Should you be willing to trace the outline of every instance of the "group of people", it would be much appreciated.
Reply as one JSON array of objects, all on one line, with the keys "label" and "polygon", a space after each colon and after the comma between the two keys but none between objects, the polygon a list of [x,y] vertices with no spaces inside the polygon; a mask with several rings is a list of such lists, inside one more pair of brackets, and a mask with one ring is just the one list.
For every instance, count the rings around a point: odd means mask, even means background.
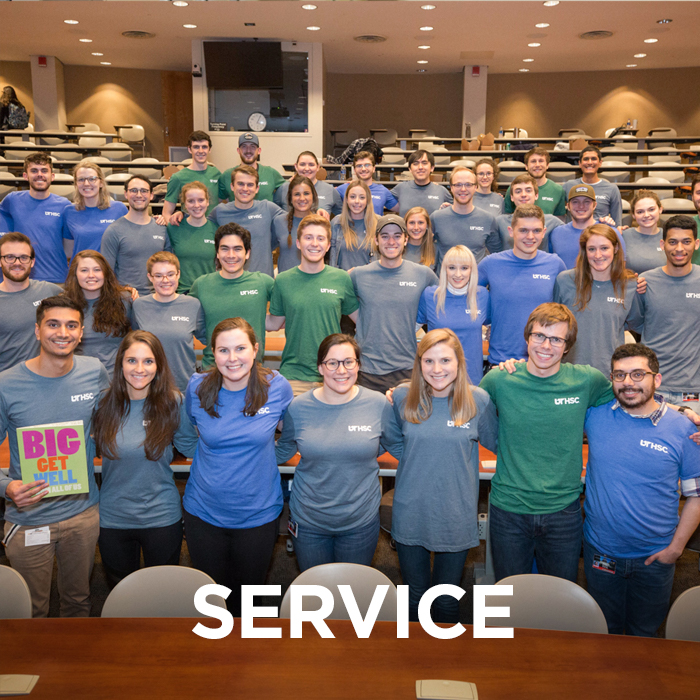
[{"label": "group of people", "polygon": [[[378,454],[387,450],[399,460],[391,526],[414,620],[422,593],[435,583],[459,584],[469,549],[477,545],[478,444],[497,453],[489,526],[497,579],[532,569],[576,581],[582,540],[588,587],[605,612],[611,632],[653,635],[666,614],[676,559],[700,520],[700,448],[693,441],[700,388],[700,271],[692,262],[698,248],[697,220],[674,215],[659,228],[660,203],[652,192],[640,191],[632,205],[638,227],[621,230],[616,195],[596,174],[600,154],[589,148],[581,152],[582,179],[562,188],[546,179],[548,152],[536,148],[527,155],[527,174],[515,178],[504,200],[496,190],[498,165],[489,159],[451,171],[450,190],[431,181],[433,154],[418,150],[408,159],[413,182],[401,182],[393,191],[373,181],[373,155],[357,153],[353,180],[336,189],[315,177],[320,164],[312,152],[301,153],[288,184],[258,162],[260,150],[255,134],[240,136],[241,165],[222,174],[208,162],[211,142],[205,131],[190,136],[192,164],[171,178],[162,217],[151,218],[152,184],[136,174],[124,185],[128,209],[109,199],[100,166],[85,160],[76,165],[74,203],[51,194],[52,161],[37,153],[24,162],[29,191],[9,194],[1,203],[0,290],[0,436],[10,436],[10,474],[0,479],[6,502],[5,551],[31,588],[35,616],[46,616],[54,555],[58,558],[62,615],[89,615],[89,578],[97,541],[111,586],[139,567],[141,551],[146,565],[178,563],[184,527],[193,564],[235,591],[228,602],[240,613],[240,585],[264,582],[277,536],[283,497],[277,465],[300,453],[291,491],[289,528],[301,570],[334,560],[371,564],[379,534]],[[47,497],[52,478],[23,479],[17,429],[80,420],[84,430],[89,489],[80,495]],[[265,333],[285,328],[285,343],[279,372],[263,366]],[[170,466],[174,448],[193,459],[182,507]],[[589,439],[585,530],[580,508],[583,430]],[[434,620],[456,621],[457,601],[443,595],[434,603]],[[204,372],[196,373],[193,338],[205,343]],[[92,466],[95,453],[102,456],[102,483],[98,494]],[[624,344],[625,328],[640,333],[642,343]],[[484,327],[490,327],[488,359],[483,363]],[[678,519],[678,479],[687,503]],[[692,192],[700,208],[699,177]],[[416,323],[427,331],[418,343]]]}]

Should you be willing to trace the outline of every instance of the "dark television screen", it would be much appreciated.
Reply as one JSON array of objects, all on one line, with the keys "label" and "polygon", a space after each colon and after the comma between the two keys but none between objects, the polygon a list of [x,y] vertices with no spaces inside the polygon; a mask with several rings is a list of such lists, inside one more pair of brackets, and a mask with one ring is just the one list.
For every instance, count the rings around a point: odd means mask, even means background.
[{"label": "dark television screen", "polygon": [[280,42],[204,42],[204,54],[207,88],[212,89],[282,89],[283,85],[282,54]]}]

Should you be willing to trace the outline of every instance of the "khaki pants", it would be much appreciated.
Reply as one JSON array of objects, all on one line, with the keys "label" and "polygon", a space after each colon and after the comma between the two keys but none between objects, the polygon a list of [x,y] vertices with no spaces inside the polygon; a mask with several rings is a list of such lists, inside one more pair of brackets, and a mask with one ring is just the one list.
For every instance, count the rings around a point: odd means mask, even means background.
[{"label": "khaki pants", "polygon": [[289,380],[289,382],[293,391],[293,396],[295,397],[308,391],[316,388],[322,385],[318,382],[305,381],[301,380]]},{"label": "khaki pants", "polygon": [[[90,613],[90,580],[95,558],[95,550],[99,534],[99,506],[95,505],[71,518],[48,525],[50,529],[50,543],[41,545],[25,546],[25,531],[43,526],[19,527],[5,549],[11,564],[24,578],[31,592],[33,617],[48,617],[54,557],[56,557],[58,568],[57,582],[60,599],[60,617],[88,617]],[[5,522],[5,535],[13,527],[13,523]]]}]

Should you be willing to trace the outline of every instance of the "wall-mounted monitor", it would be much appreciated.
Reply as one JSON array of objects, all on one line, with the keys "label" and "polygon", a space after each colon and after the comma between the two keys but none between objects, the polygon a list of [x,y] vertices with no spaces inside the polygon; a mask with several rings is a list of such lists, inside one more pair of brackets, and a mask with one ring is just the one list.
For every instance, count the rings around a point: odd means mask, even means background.
[{"label": "wall-mounted monitor", "polygon": [[283,74],[281,42],[253,42],[241,41],[237,42],[225,41],[220,42],[207,41],[203,42],[207,88],[212,89],[283,89]]}]

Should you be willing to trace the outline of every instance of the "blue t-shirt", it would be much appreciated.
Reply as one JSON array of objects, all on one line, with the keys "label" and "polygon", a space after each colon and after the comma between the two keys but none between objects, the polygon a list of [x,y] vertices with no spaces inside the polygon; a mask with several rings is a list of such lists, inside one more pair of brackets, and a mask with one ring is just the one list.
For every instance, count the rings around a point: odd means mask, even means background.
[{"label": "blue t-shirt", "polygon": [[461,343],[465,356],[470,383],[477,386],[483,377],[483,360],[482,327],[491,323],[490,312],[490,296],[488,290],[481,286],[477,287],[477,317],[473,320],[467,308],[466,296],[456,296],[446,290],[444,310],[438,314],[435,296],[436,286],[431,286],[424,290],[420,300],[417,318],[417,323],[422,324],[427,323],[429,331],[438,328],[448,328],[455,332]]},{"label": "blue t-shirt", "polygon": [[[580,235],[586,230],[573,227],[573,222],[557,227],[549,233],[549,252],[557,255],[564,261],[567,270],[575,267],[577,258],[580,250]],[[623,252],[626,252],[626,247],[624,239],[617,233]],[[595,223],[601,223],[597,219]]]},{"label": "blue t-shirt", "polygon": [[291,386],[283,376],[275,372],[270,378],[267,403],[253,416],[246,416],[242,413],[245,403],[246,390],[230,391],[223,388],[219,391],[217,408],[220,418],[213,418],[203,410],[196,392],[205,375],[196,373],[190,380],[186,394],[186,407],[188,416],[199,432],[199,440],[192,464],[183,502],[186,511],[215,526],[232,529],[253,528],[270,522],[280,515],[283,503],[280,479],[275,456],[275,430],[293,397]]},{"label": "blue t-shirt", "polygon": [[[388,188],[373,181],[369,187],[375,212],[379,216],[384,215],[384,209],[391,209],[398,204],[398,200]],[[336,189],[342,200],[350,183],[348,182],[340,186]]]},{"label": "blue t-shirt", "polygon": [[63,221],[63,238],[75,240],[73,255],[83,250],[92,250],[100,252],[102,236],[108,226],[127,214],[128,208],[121,202],[110,200],[109,208],[103,209],[96,207],[87,207],[79,212],[74,205],[65,209]]},{"label": "blue t-shirt", "polygon": [[65,210],[72,205],[66,198],[51,193],[46,199],[35,199],[28,191],[10,192],[0,203],[0,211],[5,215],[7,230],[21,232],[28,236],[35,250],[36,261],[31,274],[32,278],[61,284],[65,282],[68,270],[67,260],[63,247],[63,218]]},{"label": "blue t-shirt", "polygon": [[636,418],[624,412],[622,408],[612,409],[613,402],[588,410],[585,426],[589,441],[589,459],[587,467],[584,536],[598,551],[608,555],[625,558],[643,558],[660,551],[670,544],[678,524],[678,481],[700,477],[700,447],[688,438],[696,429],[689,420],[674,410],[668,409],[655,427],[649,418]]},{"label": "blue t-shirt", "polygon": [[516,257],[514,251],[510,250],[487,256],[478,266],[479,284],[488,287],[490,292],[492,331],[490,339],[488,360],[493,365],[510,358],[527,358],[527,348],[523,333],[529,315],[540,304],[552,301],[554,287],[557,275],[565,269],[565,265],[558,256],[543,252],[538,250],[535,259],[523,259]]}]

